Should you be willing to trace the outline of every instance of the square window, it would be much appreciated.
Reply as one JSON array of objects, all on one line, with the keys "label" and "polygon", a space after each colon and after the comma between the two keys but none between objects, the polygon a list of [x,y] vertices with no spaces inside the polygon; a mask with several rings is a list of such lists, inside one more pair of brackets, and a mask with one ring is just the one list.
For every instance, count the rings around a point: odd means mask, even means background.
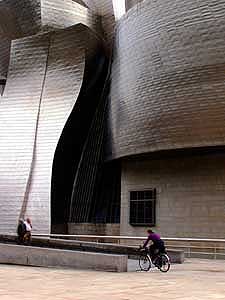
[{"label": "square window", "polygon": [[155,224],[155,218],[156,212],[155,214],[156,200],[156,189],[148,189],[150,190],[136,191],[130,191],[130,224],[134,226],[154,226]]}]

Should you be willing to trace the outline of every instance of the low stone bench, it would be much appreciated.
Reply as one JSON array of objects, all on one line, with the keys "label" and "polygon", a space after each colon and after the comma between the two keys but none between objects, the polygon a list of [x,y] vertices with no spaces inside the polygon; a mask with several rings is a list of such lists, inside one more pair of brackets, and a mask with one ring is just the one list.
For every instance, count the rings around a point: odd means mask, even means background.
[{"label": "low stone bench", "polygon": [[179,250],[175,249],[168,249],[167,252],[170,258],[172,263],[183,263],[185,259],[185,255],[183,250],[177,249]]},{"label": "low stone bench", "polygon": [[[50,247],[73,249],[85,251],[96,252],[108,253],[117,254],[122,254],[130,256],[132,258],[138,258],[139,254],[139,248],[134,246],[130,246],[118,244],[102,243],[91,242],[74,240],[56,239],[52,239],[46,238],[48,239],[38,238],[33,238],[33,243],[42,243],[42,245],[46,244]],[[169,256],[172,263],[183,263],[185,258],[183,250],[172,249],[168,249],[167,251]]]},{"label": "low stone bench", "polygon": [[105,271],[123,272],[127,271],[127,255],[120,255],[100,253],[77,251],[58,249],[43,248],[37,247],[26,246],[7,244],[0,244],[0,263],[9,264],[14,264],[34,266],[55,267],[62,267],[84,269],[89,269]]},{"label": "low stone bench", "polygon": [[[132,246],[119,244],[105,243],[101,243],[84,241],[64,239],[60,239],[44,237],[32,237],[32,246],[61,249],[83,251],[104,253],[117,254],[127,255],[132,258],[138,258],[139,254],[139,250],[137,246]],[[183,250],[177,249],[168,249],[168,254],[170,258],[172,263],[183,263],[185,258]],[[17,240],[15,236],[5,235],[0,235],[0,241],[8,243],[12,242],[13,244]]]}]

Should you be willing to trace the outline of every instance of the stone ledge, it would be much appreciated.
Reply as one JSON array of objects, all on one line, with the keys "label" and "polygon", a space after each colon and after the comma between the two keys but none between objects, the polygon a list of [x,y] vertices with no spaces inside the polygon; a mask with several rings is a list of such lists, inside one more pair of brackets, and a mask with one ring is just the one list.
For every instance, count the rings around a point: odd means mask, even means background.
[{"label": "stone ledge", "polygon": [[[127,255],[131,257],[136,257],[139,255],[139,251],[138,247],[118,244],[102,243],[91,242],[74,240],[60,239],[45,238],[33,237],[32,240],[32,246],[60,249],[69,250],[85,251],[97,253],[101,253]],[[184,250],[168,249],[168,254],[170,258],[172,263],[184,263]],[[16,242],[16,237],[8,235],[0,235],[0,241],[7,242]]]},{"label": "stone ledge", "polygon": [[88,252],[57,249],[43,248],[27,246],[8,244],[0,244],[0,263],[9,264],[14,264],[34,266],[53,267],[64,267],[68,268],[89,269],[103,271],[123,272],[127,272],[127,255],[122,255]]}]

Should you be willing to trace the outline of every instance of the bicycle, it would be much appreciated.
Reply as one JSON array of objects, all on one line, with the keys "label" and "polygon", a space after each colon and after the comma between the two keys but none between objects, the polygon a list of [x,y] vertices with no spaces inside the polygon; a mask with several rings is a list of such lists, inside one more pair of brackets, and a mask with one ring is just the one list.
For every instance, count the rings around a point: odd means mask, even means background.
[{"label": "bicycle", "polygon": [[165,253],[157,253],[153,261],[152,260],[151,256],[150,256],[148,248],[142,248],[141,250],[140,248],[139,264],[141,270],[146,272],[150,270],[150,268],[154,265],[162,272],[168,272],[170,268],[170,261],[169,256]]},{"label": "bicycle", "polygon": [[19,242],[20,244],[25,245],[30,245],[31,241],[31,233],[28,231],[26,232],[21,236],[20,235]]}]

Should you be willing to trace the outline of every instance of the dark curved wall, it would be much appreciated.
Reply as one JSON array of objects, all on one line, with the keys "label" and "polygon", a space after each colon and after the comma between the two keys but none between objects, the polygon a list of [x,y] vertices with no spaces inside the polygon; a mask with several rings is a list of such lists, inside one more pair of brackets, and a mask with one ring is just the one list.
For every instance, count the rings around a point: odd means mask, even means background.
[{"label": "dark curved wall", "polygon": [[[105,54],[103,50],[100,46],[93,57],[86,58],[84,76],[82,86],[77,101],[60,137],[56,150],[54,158],[52,174],[51,197],[51,218],[53,225],[67,222],[69,217],[71,200],[74,181],[78,166],[86,139],[92,122],[93,117],[101,95],[105,74],[104,67],[105,69],[106,59]],[[79,212],[79,207],[75,207],[76,212]]]},{"label": "dark curved wall", "polygon": [[215,1],[203,0],[197,1],[147,0],[139,3],[138,8],[134,7],[121,20],[117,26],[112,73],[111,102],[109,112],[109,118],[111,149],[107,158],[114,158],[155,151],[169,149],[225,145],[225,86],[224,81],[225,59],[225,41],[224,37],[225,27],[225,1]]}]

